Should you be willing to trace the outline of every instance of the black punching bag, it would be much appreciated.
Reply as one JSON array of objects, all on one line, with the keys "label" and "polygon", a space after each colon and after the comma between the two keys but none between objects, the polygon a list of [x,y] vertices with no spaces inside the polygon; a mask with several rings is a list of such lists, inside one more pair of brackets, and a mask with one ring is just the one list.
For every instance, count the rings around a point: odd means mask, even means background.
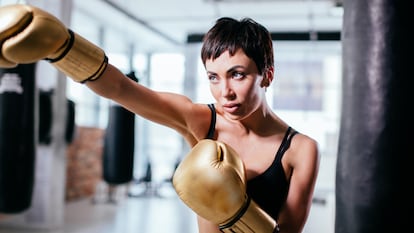
[{"label": "black punching bag", "polygon": [[65,136],[65,141],[67,144],[71,144],[73,142],[76,126],[75,122],[76,106],[75,102],[69,99],[67,99],[67,115],[66,119]]},{"label": "black punching bag", "polygon": [[342,39],[343,50],[343,79],[342,108],[336,174],[336,204],[335,233],[409,232],[412,227],[407,225],[413,220],[408,218],[412,211],[413,204],[412,185],[413,169],[410,161],[414,154],[413,149],[414,117],[412,111],[414,98],[413,79],[414,66],[412,57],[414,40],[412,34],[413,24],[412,1],[376,0],[345,0]]},{"label": "black punching bag", "polygon": [[0,69],[0,213],[18,213],[27,209],[31,204],[34,179],[35,143],[35,64],[25,64],[9,69]]},{"label": "black punching bag", "polygon": [[[129,182],[133,179],[133,173],[135,130],[135,114],[119,105],[115,104],[110,107],[108,124],[105,132],[103,156],[103,180],[110,184],[121,184]],[[132,73],[127,76],[135,81],[139,81]]]},{"label": "black punching bag", "polygon": [[50,144],[52,137],[51,139],[52,119],[53,121],[52,114],[52,108],[53,104],[52,101],[53,95],[53,91],[49,91],[39,90],[38,112],[39,116],[38,133],[38,140],[39,144],[43,144],[48,145]]}]

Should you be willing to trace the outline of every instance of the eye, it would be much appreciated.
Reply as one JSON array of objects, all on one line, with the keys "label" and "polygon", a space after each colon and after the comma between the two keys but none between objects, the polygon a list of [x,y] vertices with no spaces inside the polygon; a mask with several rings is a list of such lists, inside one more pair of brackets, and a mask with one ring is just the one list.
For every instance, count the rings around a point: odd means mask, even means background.
[{"label": "eye", "polygon": [[218,77],[216,75],[210,74],[209,73],[208,78],[211,83],[217,83],[218,81]]},{"label": "eye", "polygon": [[235,79],[241,79],[245,77],[245,74],[242,72],[234,71],[232,74],[232,78]]}]

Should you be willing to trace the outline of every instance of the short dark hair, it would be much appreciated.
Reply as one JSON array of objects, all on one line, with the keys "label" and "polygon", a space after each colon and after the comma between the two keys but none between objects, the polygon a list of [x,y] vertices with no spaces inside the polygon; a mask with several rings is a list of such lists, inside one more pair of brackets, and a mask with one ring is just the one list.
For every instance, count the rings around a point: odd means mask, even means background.
[{"label": "short dark hair", "polygon": [[268,30],[263,26],[250,18],[245,18],[238,20],[227,17],[222,17],[217,20],[215,24],[206,34],[203,39],[203,45],[201,51],[201,56],[204,66],[207,59],[215,59],[221,55],[224,51],[229,51],[230,55],[234,55],[238,49],[242,49],[247,56],[253,60],[256,64],[259,74],[263,75],[267,68],[274,67],[273,46],[271,36]]}]

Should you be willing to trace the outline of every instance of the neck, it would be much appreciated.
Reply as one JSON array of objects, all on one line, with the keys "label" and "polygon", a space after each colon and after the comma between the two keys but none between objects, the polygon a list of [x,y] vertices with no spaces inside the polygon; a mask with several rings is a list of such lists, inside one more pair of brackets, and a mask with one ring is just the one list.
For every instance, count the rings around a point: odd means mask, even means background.
[{"label": "neck", "polygon": [[260,108],[259,108],[254,112],[247,118],[242,120],[241,123],[250,133],[254,133],[260,135],[268,135],[272,134],[279,129],[287,126],[270,108],[267,104]]}]

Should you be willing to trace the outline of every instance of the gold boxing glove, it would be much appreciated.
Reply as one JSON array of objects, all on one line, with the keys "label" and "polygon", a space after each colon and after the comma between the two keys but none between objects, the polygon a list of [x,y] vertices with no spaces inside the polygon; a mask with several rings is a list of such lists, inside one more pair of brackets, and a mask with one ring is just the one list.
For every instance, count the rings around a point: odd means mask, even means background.
[{"label": "gold boxing glove", "polygon": [[204,139],[197,143],[179,165],[176,170],[173,177],[173,185],[181,200],[195,212],[200,216],[218,225],[222,232],[237,233],[269,233],[278,232],[277,222],[265,212],[252,200],[246,195],[246,187],[245,168],[242,161],[234,150],[224,143],[208,139]]},{"label": "gold boxing glove", "polygon": [[8,68],[16,66],[19,64],[32,63],[44,59],[48,61],[67,76],[78,82],[84,82],[90,80],[95,80],[100,77],[107,65],[108,61],[104,51],[90,42],[65,27],[62,22],[52,15],[36,7],[24,4],[13,4],[0,7],[0,67]]}]

